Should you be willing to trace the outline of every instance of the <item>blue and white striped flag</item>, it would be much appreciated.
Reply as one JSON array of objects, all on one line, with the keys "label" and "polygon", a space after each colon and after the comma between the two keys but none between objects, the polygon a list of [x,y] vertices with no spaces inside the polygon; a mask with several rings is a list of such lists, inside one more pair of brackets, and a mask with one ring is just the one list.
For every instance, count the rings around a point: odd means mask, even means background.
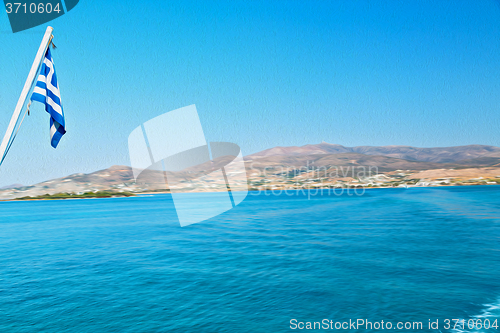
[{"label": "blue and white striped flag", "polygon": [[65,128],[65,123],[60,94],[53,61],[51,56],[50,47],[47,50],[38,79],[31,98],[32,101],[37,101],[45,104],[45,109],[50,115],[50,134],[52,147],[56,148],[62,136],[66,133]]}]

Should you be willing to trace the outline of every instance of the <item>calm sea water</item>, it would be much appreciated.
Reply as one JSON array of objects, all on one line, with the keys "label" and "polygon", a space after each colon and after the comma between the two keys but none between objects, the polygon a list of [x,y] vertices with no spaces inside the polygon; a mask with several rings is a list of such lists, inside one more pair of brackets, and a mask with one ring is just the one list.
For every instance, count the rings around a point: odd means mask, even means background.
[{"label": "calm sea water", "polygon": [[[423,332],[438,332],[427,328],[428,320],[440,320],[440,332],[459,332],[442,328],[445,318],[477,318],[500,319],[500,187],[494,186],[393,189],[368,189],[363,196],[252,195],[234,209],[210,220],[182,228],[178,224],[172,201],[167,194],[130,198],[0,203],[0,332],[291,332],[290,319],[300,322],[330,320],[340,322],[362,318],[373,322],[382,320],[394,322],[423,321]],[[498,333],[496,329],[466,330]]]}]

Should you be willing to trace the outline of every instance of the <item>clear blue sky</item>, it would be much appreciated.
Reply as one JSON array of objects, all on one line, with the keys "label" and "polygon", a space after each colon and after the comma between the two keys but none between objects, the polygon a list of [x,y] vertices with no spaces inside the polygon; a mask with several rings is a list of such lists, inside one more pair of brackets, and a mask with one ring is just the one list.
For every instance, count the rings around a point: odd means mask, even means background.
[{"label": "clear blue sky", "polygon": [[[168,111],[196,103],[207,141],[227,141],[239,144],[245,155],[278,145],[301,145],[324,141],[348,146],[365,145],[408,145],[426,147],[474,144],[500,145],[500,1],[224,1],[176,2],[100,1],[82,0],[73,10],[52,22],[57,48],[53,53],[65,112],[68,132],[56,150],[50,147],[48,129],[49,118],[41,105],[34,106],[0,171],[0,185],[15,183],[29,184],[78,172],[90,172],[117,164],[129,165],[127,138],[131,131],[144,121]],[[0,78],[0,128],[2,138],[46,27],[45,25],[12,35],[6,13],[0,16],[2,74]]]}]

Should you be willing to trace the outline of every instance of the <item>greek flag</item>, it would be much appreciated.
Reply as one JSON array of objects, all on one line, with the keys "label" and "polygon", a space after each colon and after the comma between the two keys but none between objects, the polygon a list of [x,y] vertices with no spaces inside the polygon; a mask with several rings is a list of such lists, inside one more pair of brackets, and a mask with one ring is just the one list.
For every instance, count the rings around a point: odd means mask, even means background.
[{"label": "greek flag", "polygon": [[54,64],[51,56],[50,47],[49,47],[44,58],[39,76],[30,101],[37,101],[45,104],[45,109],[50,115],[50,134],[52,147],[56,148],[62,136],[66,133],[65,128],[64,114],[63,113],[60,94],[56,76]]}]

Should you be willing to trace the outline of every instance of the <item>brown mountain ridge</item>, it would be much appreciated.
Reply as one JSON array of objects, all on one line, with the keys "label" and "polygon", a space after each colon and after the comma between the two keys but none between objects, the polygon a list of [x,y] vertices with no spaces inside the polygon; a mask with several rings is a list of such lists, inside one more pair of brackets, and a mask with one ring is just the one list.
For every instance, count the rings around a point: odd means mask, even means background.
[{"label": "brown mountain ridge", "polygon": [[[277,180],[284,175],[300,181],[316,177],[319,169],[332,171],[340,168],[344,171],[365,168],[390,177],[404,170],[406,179],[426,178],[431,179],[449,177],[462,181],[467,178],[500,178],[500,148],[495,146],[477,145],[431,148],[421,148],[405,146],[388,146],[378,147],[370,146],[348,147],[332,144],[322,143],[314,145],[307,145],[299,147],[275,147],[245,157],[248,179],[250,184],[262,183],[262,174],[271,179]],[[0,189],[0,199],[8,199],[24,196],[33,196],[66,192],[80,193],[105,190],[138,192],[167,190],[167,186],[155,172],[145,176],[142,182],[135,182],[131,168],[127,166],[114,166],[88,174],[79,173],[29,186],[14,188]]]},{"label": "brown mountain ridge", "polygon": [[285,147],[275,147],[253,154],[246,156],[247,159],[259,158],[271,156],[286,156],[307,155],[330,154],[353,153],[368,155],[383,156],[413,161],[444,163],[453,163],[466,160],[472,160],[478,158],[496,158],[500,159],[500,147],[484,145],[472,145],[449,147],[422,148],[407,146],[367,146],[347,147],[340,145],[323,142],[319,144],[310,144],[298,147],[297,146]]}]

